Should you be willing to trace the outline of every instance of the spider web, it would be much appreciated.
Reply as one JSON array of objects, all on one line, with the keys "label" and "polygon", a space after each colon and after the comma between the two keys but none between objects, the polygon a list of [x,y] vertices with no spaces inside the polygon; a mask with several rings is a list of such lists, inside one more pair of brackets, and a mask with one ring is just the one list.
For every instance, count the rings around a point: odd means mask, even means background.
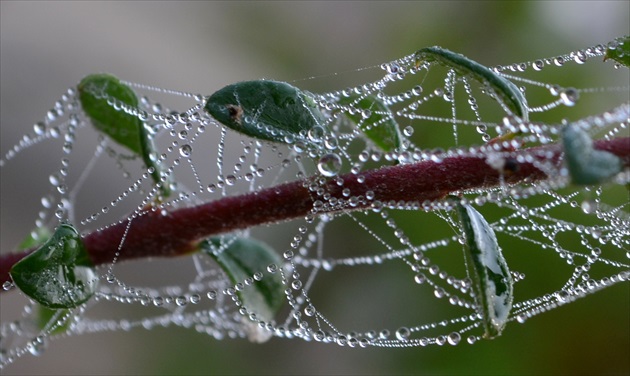
[{"label": "spider web", "polygon": [[[514,302],[507,324],[524,323],[532,317],[628,280],[630,252],[627,187],[630,178],[627,169],[602,186],[575,187],[562,164],[538,160],[537,167],[549,176],[546,180],[463,191],[436,201],[387,202],[374,195],[357,196],[349,189],[343,191],[344,199],[332,198],[324,183],[328,178],[343,186],[342,174],[360,175],[375,168],[429,161],[438,162],[453,156],[485,156],[487,163],[503,170],[511,158],[529,158],[512,149],[561,142],[561,131],[567,123],[578,124],[594,139],[628,136],[628,86],[574,87],[568,77],[590,68],[609,71],[615,81],[628,83],[628,70],[610,62],[600,62],[608,46],[600,45],[558,56],[494,67],[493,71],[519,86],[528,100],[529,121],[519,120],[486,82],[479,82],[453,68],[428,62],[417,63],[412,55],[360,71],[373,76],[358,85],[311,96],[325,116],[327,133],[312,132],[287,139],[287,145],[255,140],[227,128],[202,111],[207,96],[126,82],[142,95],[139,108],[118,108],[135,114],[152,127],[160,153],[159,162],[171,176],[173,195],[158,206],[166,211],[260,190],[286,182],[303,179],[316,199],[310,214],[288,222],[236,232],[236,236],[263,240],[282,256],[283,264],[261,265],[259,271],[234,284],[210,256],[197,253],[177,262],[182,268],[174,271],[167,260],[148,262],[141,274],[115,258],[97,269],[101,278],[95,298],[75,309],[57,311],[42,324],[37,304],[27,298],[20,318],[0,325],[0,364],[4,367],[26,354],[40,354],[53,341],[69,336],[99,332],[177,326],[188,328],[217,339],[244,338],[260,343],[272,336],[361,348],[472,344],[483,338],[483,317],[465,261],[463,229],[454,210],[459,202],[474,206],[486,219],[495,232],[514,279]],[[102,229],[123,219],[142,214],[147,203],[155,202],[158,190],[140,160],[94,130],[79,106],[75,87],[65,92],[46,115],[0,162],[4,169],[25,150],[47,142],[62,143],[57,166],[51,172],[34,228],[53,228],[63,221],[74,224],[83,233]],[[272,321],[263,321],[239,304],[235,292],[253,288],[256,282],[279,273],[285,286],[285,306]],[[365,122],[373,113],[343,98],[375,96],[388,107],[378,115],[397,121],[402,142],[398,151],[382,151],[361,129],[380,126]],[[514,133],[519,134],[504,148],[487,148],[492,139]],[[352,311],[334,312],[335,301],[351,300]],[[104,194],[95,202],[85,193],[95,189]],[[91,159],[77,158],[78,150],[90,150]],[[103,317],[107,305],[114,307],[116,315]],[[349,121],[349,116],[359,114],[365,120]],[[367,201],[368,209],[351,210]],[[10,282],[3,289],[15,289]]]}]

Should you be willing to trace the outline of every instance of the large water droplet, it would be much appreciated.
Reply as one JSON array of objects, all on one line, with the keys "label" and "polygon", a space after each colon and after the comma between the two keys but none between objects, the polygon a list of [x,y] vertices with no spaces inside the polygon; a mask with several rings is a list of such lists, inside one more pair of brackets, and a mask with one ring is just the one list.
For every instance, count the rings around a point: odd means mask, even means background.
[{"label": "large water droplet", "polygon": [[407,341],[409,337],[410,333],[410,330],[406,327],[400,327],[396,332],[396,338],[401,341]]},{"label": "large water droplet", "polygon": [[38,135],[42,135],[45,133],[46,129],[46,127],[44,123],[42,122],[38,122],[33,126],[34,132]]},{"label": "large water droplet", "polygon": [[460,342],[461,338],[460,334],[456,332],[453,332],[448,335],[447,340],[449,344],[454,346],[458,344]]},{"label": "large water droplet", "polygon": [[319,172],[323,175],[327,177],[331,177],[336,176],[339,172],[342,166],[342,160],[337,154],[333,153],[329,153],[322,156],[319,160],[317,165]]},{"label": "large water droplet", "polygon": [[190,157],[190,156],[192,152],[192,148],[189,144],[185,144],[181,146],[179,150],[181,156],[186,158]]},{"label": "large water droplet", "polygon": [[574,88],[568,88],[564,90],[564,91],[560,93],[560,97],[564,105],[569,106],[574,106],[579,99],[579,92]]}]

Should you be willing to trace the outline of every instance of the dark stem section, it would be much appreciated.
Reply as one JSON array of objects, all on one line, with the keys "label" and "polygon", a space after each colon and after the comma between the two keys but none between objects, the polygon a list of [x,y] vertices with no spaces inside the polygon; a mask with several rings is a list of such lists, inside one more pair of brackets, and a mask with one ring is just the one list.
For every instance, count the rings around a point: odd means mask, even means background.
[{"label": "dark stem section", "polygon": [[[228,197],[197,206],[173,210],[163,213],[156,209],[112,225],[102,230],[91,233],[83,238],[88,253],[95,265],[106,264],[115,259],[122,260],[150,257],[170,257],[183,255],[196,251],[196,245],[201,239],[222,233],[304,217],[312,211],[318,196],[306,187],[312,182],[297,181],[238,196]],[[392,201],[419,202],[439,199],[449,194],[469,189],[497,187],[501,184],[512,184],[538,181],[548,177],[531,162],[519,162],[518,158],[510,159],[505,171],[498,171],[486,163],[486,156],[447,157],[440,162],[427,161],[382,168],[363,172],[359,175],[348,174],[342,176],[343,187],[332,181],[325,182],[325,191],[337,199],[348,199],[341,193],[344,188],[350,189],[351,195],[367,197],[366,192],[371,191],[374,197],[372,201],[364,199],[355,207],[336,207],[317,212],[364,209],[377,200],[386,204]],[[608,151],[622,158],[626,167],[630,165],[630,137],[594,142],[595,149]],[[515,152],[511,155],[533,155],[537,160],[558,165],[563,150],[560,145],[549,145]],[[13,264],[33,250],[0,256],[0,284],[10,280],[9,271]],[[360,184],[358,176],[363,176],[364,181]]]}]

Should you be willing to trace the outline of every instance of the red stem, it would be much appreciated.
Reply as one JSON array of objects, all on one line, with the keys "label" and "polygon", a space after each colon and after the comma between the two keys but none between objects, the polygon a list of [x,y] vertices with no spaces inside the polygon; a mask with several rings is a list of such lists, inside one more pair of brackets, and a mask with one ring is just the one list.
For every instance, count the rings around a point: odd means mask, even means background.
[{"label": "red stem", "polygon": [[[195,251],[198,241],[209,236],[246,228],[304,217],[313,210],[317,195],[306,188],[303,181],[297,181],[238,196],[228,197],[197,206],[173,210],[164,215],[157,210],[111,226],[103,230],[92,232],[83,239],[88,253],[96,266],[110,262],[118,255],[118,260],[133,259],[147,257],[169,257],[182,255]],[[526,180],[530,182],[545,179],[546,175],[531,163],[514,161],[509,171],[499,172],[487,164],[484,156],[474,157],[449,157],[440,162],[428,161],[382,168],[363,172],[364,182],[358,183],[358,175],[349,174],[341,176],[344,183],[341,187],[332,181],[326,182],[325,192],[338,199],[348,199],[342,195],[342,189],[349,188],[352,196],[366,196],[367,191],[372,191],[375,199],[384,203],[435,200],[451,193],[474,188],[487,188],[503,184],[515,184]],[[596,149],[609,151],[623,159],[625,167],[630,165],[630,138],[626,137],[605,141],[596,141],[594,145]],[[539,160],[556,163],[563,152],[558,144],[522,150],[514,154],[537,155]],[[10,280],[9,271],[13,264],[33,250],[0,256],[0,284]],[[364,199],[356,207],[325,208],[321,211],[357,210],[368,207],[372,202]],[[128,232],[119,246],[127,227]]]}]

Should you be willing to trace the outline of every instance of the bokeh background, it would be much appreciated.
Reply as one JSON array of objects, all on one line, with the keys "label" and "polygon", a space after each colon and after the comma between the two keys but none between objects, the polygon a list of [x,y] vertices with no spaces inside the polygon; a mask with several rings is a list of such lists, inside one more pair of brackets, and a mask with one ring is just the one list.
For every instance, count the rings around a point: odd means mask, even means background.
[{"label": "bokeh background", "polygon": [[[505,2],[444,1],[398,2],[110,2],[4,1],[0,1],[0,130],[2,155],[30,130],[66,89],[91,72],[110,72],[124,79],[173,89],[208,94],[231,82],[264,77],[287,81],[323,76],[308,82],[311,90],[328,90],[343,87],[344,74],[331,75],[381,63],[410,53],[423,46],[440,45],[490,65],[545,57],[599,43],[630,32],[630,3],[626,1],[571,1]],[[253,345],[244,340],[217,341],[189,330],[175,328],[87,335],[54,342],[42,356],[21,358],[1,374],[467,374],[628,374],[630,370],[630,290],[625,283],[528,321],[526,325],[511,325],[500,338],[471,345],[393,350],[343,348],[333,345],[274,339],[265,345]],[[46,146],[40,145],[36,152],[23,155],[1,173],[1,252],[10,251],[33,225],[41,192],[37,188],[47,179]],[[2,319],[18,315],[22,302],[14,293],[0,296]],[[176,270],[177,261],[172,261],[167,268]]]}]

